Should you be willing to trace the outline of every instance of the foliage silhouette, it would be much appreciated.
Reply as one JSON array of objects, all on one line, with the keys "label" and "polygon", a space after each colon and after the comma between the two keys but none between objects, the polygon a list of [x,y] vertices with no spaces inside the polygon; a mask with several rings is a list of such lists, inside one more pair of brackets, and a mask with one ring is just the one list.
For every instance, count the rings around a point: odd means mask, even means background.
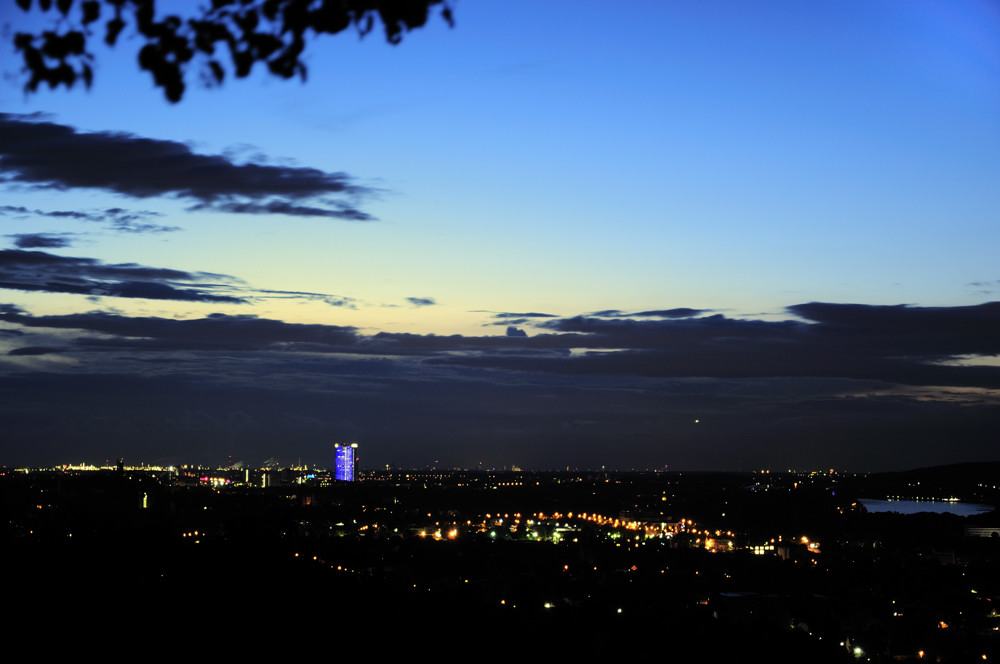
[{"label": "foliage silhouette", "polygon": [[212,0],[208,9],[198,9],[199,16],[185,18],[177,15],[156,16],[155,0],[87,0],[77,3],[72,0],[14,0],[24,12],[55,10],[54,28],[37,34],[17,32],[14,37],[15,51],[20,53],[29,78],[24,89],[33,93],[44,82],[52,89],[64,84],[69,89],[79,80],[89,89],[94,77],[92,52],[87,47],[100,20],[104,19],[104,42],[113,47],[126,26],[133,24],[142,43],[138,55],[139,68],[151,72],[155,85],[162,88],[169,102],[179,102],[184,93],[191,63],[197,59],[202,65],[202,78],[210,85],[222,84],[228,68],[236,78],[245,78],[259,61],[274,75],[286,79],[298,76],[305,81],[307,68],[300,60],[308,37],[339,33],[353,26],[362,38],[373,30],[377,20],[383,25],[387,41],[397,45],[407,31],[424,26],[434,5],[441,5],[441,16],[450,26],[454,24],[448,0]]}]

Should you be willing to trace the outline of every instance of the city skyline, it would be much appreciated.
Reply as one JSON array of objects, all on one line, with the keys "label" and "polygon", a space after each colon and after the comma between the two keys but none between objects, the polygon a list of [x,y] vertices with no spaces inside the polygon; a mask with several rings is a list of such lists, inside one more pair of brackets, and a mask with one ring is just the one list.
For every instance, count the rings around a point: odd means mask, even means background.
[{"label": "city skyline", "polygon": [[[436,16],[392,47],[374,32],[361,41],[346,34],[309,41],[307,83],[283,82],[258,72],[210,90],[194,85],[172,106],[136,66],[127,28],[114,50],[98,46],[93,88],[24,93],[14,57],[5,60],[0,102],[0,410],[6,427],[0,463],[47,465],[118,457],[217,463],[227,457],[326,460],[333,440],[358,440],[370,465],[729,469],[798,467],[882,470],[995,459],[1000,413],[1000,278],[996,258],[1000,226],[1000,10],[986,2],[923,3],[629,3],[618,17],[597,3],[458,3],[453,29]],[[2,23],[40,25],[43,17],[7,8]]]}]

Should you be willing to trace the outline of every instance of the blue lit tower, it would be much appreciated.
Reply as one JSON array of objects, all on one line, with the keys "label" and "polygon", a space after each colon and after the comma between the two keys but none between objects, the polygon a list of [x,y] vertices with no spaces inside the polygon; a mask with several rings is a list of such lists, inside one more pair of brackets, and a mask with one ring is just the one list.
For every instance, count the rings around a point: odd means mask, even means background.
[{"label": "blue lit tower", "polygon": [[355,452],[357,444],[345,444],[335,443],[334,448],[335,474],[335,479],[339,481],[354,481],[355,461]]}]

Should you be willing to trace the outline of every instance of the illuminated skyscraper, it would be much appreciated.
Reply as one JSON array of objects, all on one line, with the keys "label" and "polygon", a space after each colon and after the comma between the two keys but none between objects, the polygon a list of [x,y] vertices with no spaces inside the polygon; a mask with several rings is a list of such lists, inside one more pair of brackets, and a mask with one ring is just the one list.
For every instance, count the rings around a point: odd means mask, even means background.
[{"label": "illuminated skyscraper", "polygon": [[354,481],[355,461],[355,452],[357,444],[346,444],[335,443],[334,448],[335,474],[335,479],[339,481]]}]

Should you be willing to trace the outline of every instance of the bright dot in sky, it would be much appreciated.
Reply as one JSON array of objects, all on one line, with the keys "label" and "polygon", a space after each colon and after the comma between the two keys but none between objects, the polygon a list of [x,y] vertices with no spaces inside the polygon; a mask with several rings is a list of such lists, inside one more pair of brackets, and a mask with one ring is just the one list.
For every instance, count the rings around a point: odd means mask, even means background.
[{"label": "bright dot in sky", "polygon": [[696,419],[695,418],[694,423],[699,423],[700,421],[700,419]]}]

